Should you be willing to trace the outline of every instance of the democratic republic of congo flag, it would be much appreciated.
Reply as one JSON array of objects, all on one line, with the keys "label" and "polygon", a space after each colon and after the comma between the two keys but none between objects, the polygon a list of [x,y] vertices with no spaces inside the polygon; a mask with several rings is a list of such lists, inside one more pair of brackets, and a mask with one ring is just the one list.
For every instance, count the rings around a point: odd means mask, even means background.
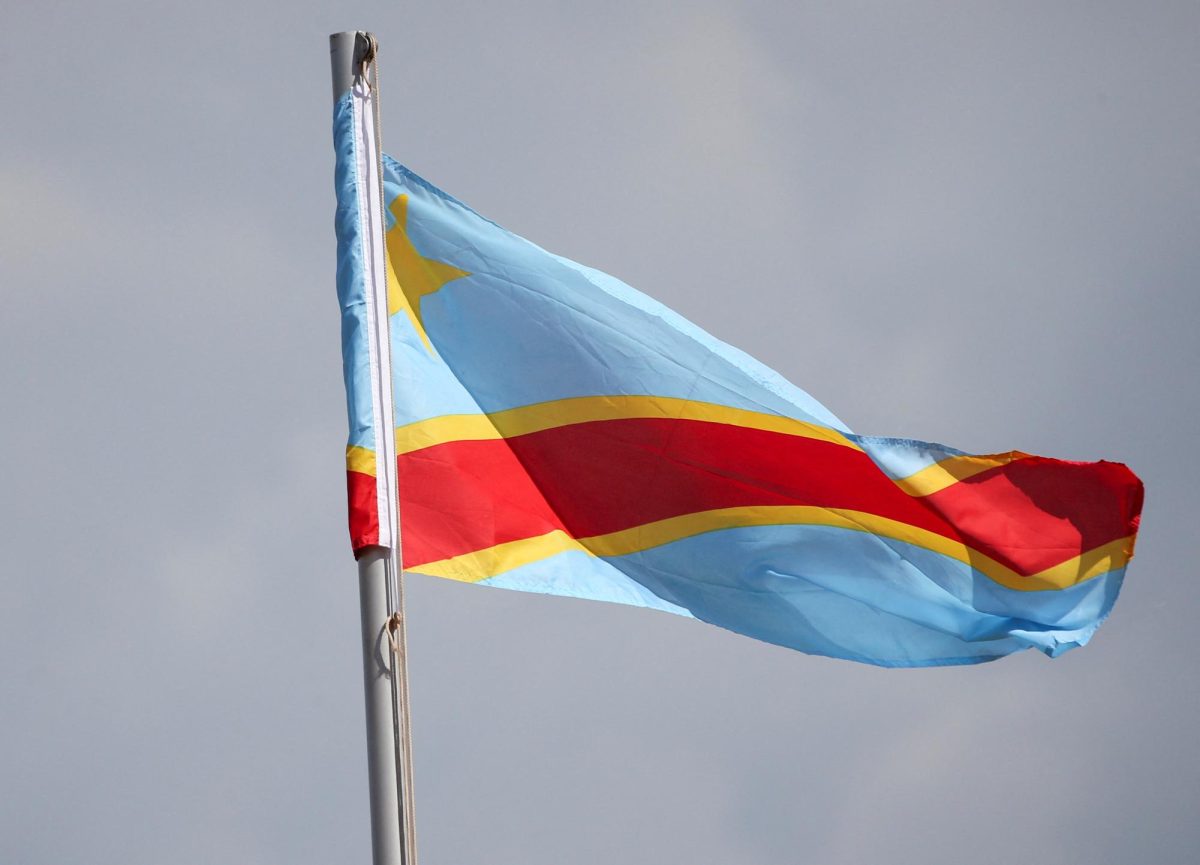
[{"label": "democratic republic of congo flag", "polygon": [[[355,549],[394,543],[390,498],[376,480],[395,459],[403,567],[410,572],[499,587],[619,602],[682,614],[804,652],[891,666],[980,663],[1032,646],[1052,657],[1087,641],[1112,608],[1133,550],[1142,499],[1142,483],[1122,464],[1069,462],[1019,453],[972,455],[923,441],[857,436],[821,404],[774,372],[609,275],[552,254],[496,225],[385,156],[380,191],[363,174],[376,159],[353,92],[336,105],[339,281],[351,432],[348,453],[351,535]],[[386,257],[370,235],[372,217],[385,237]]]}]

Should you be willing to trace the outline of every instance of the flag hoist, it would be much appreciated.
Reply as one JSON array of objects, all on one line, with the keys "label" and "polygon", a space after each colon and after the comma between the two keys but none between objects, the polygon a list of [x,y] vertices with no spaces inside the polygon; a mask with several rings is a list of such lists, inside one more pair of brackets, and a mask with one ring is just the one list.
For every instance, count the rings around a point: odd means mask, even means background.
[{"label": "flag hoist", "polygon": [[[343,310],[343,342],[352,431],[355,440],[370,443],[373,490],[361,492],[372,499],[362,505],[375,515],[371,544],[357,550],[361,609],[373,865],[416,865],[413,795],[413,775],[402,573],[399,557],[399,527],[389,326],[383,182],[379,127],[379,80],[374,36],[360,30],[330,35],[334,105],[345,122],[335,124],[338,258],[337,269],[339,300]],[[358,456],[351,446],[348,459]]]}]

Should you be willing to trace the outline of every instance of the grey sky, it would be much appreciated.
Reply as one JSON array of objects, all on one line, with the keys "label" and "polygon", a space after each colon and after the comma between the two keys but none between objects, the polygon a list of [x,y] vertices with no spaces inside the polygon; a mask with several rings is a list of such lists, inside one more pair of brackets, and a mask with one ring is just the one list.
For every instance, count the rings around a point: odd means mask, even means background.
[{"label": "grey sky", "polygon": [[614,273],[787,374],[860,432],[916,436],[982,452],[1012,449],[1129,463],[1148,484],[1144,527],[1122,599],[1092,644],[1053,663],[1032,653],[976,668],[895,672],[804,656],[664,614],[412,579],[409,597],[420,847],[423,865],[641,863],[1193,863],[1200,854],[1200,744],[1196,741],[1199,591],[1194,560],[1200,299],[1200,9],[1193,3],[426,3],[151,4],[5,1],[0,67],[6,121],[0,134],[0,368],[3,372],[0,622],[0,864],[107,865],[369,862],[356,585],[346,537],[342,451],[345,433],[334,275],[327,33],[366,26],[381,37],[385,149],[483,213],[546,247]]}]

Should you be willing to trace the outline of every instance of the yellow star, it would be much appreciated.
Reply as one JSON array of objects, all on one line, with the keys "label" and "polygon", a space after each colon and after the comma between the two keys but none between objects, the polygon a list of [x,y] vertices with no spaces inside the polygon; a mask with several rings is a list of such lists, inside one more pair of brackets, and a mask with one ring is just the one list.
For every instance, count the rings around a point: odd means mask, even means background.
[{"label": "yellow star", "polygon": [[404,310],[428,350],[433,350],[424,327],[420,307],[423,298],[437,291],[450,281],[471,275],[451,265],[423,257],[413,245],[407,234],[407,195],[398,195],[391,204],[390,210],[396,222],[386,235],[389,316]]}]

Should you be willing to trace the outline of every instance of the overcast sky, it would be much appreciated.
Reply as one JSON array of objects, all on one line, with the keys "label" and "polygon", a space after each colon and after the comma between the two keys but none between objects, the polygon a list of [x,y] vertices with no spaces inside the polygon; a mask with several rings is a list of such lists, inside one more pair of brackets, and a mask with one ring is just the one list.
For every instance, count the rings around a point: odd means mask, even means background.
[{"label": "overcast sky", "polygon": [[1200,347],[1200,6],[1188,2],[744,2],[141,3],[2,0],[0,157],[0,550],[0,864],[5,865],[246,865],[370,861],[357,588],[344,522],[344,404],[335,295],[328,33],[361,26],[380,36],[384,148],[441,187],[538,244],[615,274],[777,368],[862,433],[914,436],[984,453],[1009,449],[1129,463],[1148,485],[1143,530],[1122,598],[1092,644],[1055,661],[1030,653],[974,668],[891,671],[803,655],[661,613],[411,578],[409,602],[419,841],[422,865],[1005,863],[1194,863],[1200,855],[1197,512]]}]

